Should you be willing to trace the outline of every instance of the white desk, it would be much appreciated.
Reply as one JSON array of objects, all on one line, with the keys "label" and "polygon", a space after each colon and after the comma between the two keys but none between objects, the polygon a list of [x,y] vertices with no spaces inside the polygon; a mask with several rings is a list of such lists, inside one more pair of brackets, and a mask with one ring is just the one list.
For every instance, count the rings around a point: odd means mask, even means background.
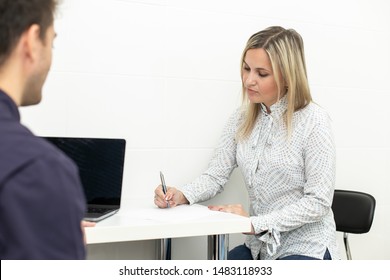
[{"label": "white desk", "polygon": [[86,234],[87,244],[108,243],[112,242],[135,241],[155,239],[161,239],[161,255],[166,256],[167,245],[171,238],[198,236],[208,235],[208,259],[226,259],[228,247],[228,234],[233,233],[249,232],[251,229],[250,219],[242,216],[220,212],[212,211],[206,207],[201,205],[183,205],[168,209],[159,209],[153,205],[149,207],[122,210],[113,216],[97,223],[95,227],[91,228],[86,228]]}]

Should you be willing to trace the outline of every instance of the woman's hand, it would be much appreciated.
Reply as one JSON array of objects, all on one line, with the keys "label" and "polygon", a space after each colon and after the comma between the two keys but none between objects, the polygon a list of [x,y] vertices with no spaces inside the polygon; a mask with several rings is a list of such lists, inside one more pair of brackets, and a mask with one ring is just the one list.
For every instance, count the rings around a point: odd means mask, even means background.
[{"label": "woman's hand", "polygon": [[169,207],[174,207],[181,204],[189,204],[188,200],[187,200],[182,192],[177,189],[173,187],[167,187],[167,193],[164,195],[161,184],[155,189],[154,204],[160,208],[167,208],[169,203]]},{"label": "woman's hand", "polygon": [[212,205],[208,206],[209,209],[215,211],[219,211],[236,214],[239,215],[246,217],[249,217],[249,214],[246,212],[241,204],[229,204],[227,205]]},{"label": "woman's hand", "polygon": [[[227,205],[212,205],[208,206],[209,209],[214,211],[218,211],[235,214],[246,217],[249,217],[249,215],[246,211],[241,204],[231,204]],[[252,224],[251,228],[251,232],[243,233],[246,234],[255,234],[255,232]]]}]

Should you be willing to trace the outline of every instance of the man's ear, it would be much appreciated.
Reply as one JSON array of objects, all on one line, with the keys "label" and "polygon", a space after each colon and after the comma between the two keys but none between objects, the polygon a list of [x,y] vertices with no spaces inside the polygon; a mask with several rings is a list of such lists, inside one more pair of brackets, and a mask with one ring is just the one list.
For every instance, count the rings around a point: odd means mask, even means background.
[{"label": "man's ear", "polygon": [[28,63],[32,64],[36,63],[39,58],[40,49],[41,49],[43,43],[41,38],[40,35],[40,29],[39,25],[35,24],[33,24],[22,34],[20,43],[21,43],[23,59]]}]

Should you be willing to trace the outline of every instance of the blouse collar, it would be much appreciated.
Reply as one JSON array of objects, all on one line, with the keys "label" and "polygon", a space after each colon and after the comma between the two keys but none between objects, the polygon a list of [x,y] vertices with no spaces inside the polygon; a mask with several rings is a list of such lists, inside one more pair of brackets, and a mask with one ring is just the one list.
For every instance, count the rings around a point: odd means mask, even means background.
[{"label": "blouse collar", "polygon": [[262,112],[266,115],[270,115],[274,117],[277,117],[282,115],[287,109],[288,102],[287,98],[287,94],[286,94],[281,98],[277,101],[277,102],[270,106],[270,113],[267,112],[267,110],[266,106],[262,103],[261,104],[260,103]]}]

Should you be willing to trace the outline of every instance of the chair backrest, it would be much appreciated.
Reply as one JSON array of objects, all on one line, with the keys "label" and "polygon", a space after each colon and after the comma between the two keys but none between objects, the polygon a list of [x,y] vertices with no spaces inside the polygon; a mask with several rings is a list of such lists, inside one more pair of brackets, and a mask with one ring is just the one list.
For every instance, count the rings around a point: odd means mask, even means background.
[{"label": "chair backrest", "polygon": [[366,193],[354,191],[344,190],[335,190],[333,202],[332,207],[336,224],[336,230],[341,232],[352,233],[360,234],[369,232],[373,221],[375,209],[376,202],[375,198],[371,195]]}]

